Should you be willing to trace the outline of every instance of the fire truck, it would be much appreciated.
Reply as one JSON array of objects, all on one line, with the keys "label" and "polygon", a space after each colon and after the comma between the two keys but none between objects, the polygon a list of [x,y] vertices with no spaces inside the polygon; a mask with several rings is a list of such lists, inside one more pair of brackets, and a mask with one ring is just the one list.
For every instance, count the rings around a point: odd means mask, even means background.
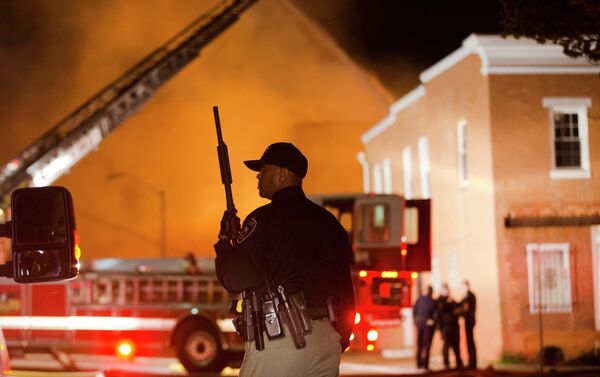
[{"label": "fire truck", "polygon": [[416,199],[406,200],[402,197],[395,195],[361,194],[333,195],[313,196],[312,200],[324,207],[334,214],[346,229],[351,240],[354,257],[353,276],[357,307],[354,331],[351,338],[350,350],[380,351],[394,353],[399,351],[412,356],[413,332],[411,297],[414,288],[420,288],[413,283],[422,271],[431,271],[431,203],[429,199]]},{"label": "fire truck", "polygon": [[[244,349],[243,340],[235,333],[229,304],[238,297],[229,294],[214,276],[214,258],[198,258],[193,270],[184,258],[154,259],[134,259],[112,258],[81,262],[79,275],[75,280],[23,286],[7,281],[0,281],[0,325],[4,330],[9,349],[63,353],[110,354],[132,359],[136,356],[175,356],[190,373],[219,371],[226,365],[236,365],[241,359]],[[430,269],[430,200],[407,200],[394,195],[344,194],[310,197],[314,201],[333,212],[348,231],[354,254],[353,275],[357,300],[357,314],[350,349],[354,351],[365,350],[369,351],[410,346],[412,342],[411,292],[416,274]],[[67,357],[66,368],[73,362]]]},{"label": "fire truck", "polygon": [[74,367],[70,354],[115,355],[131,360],[136,356],[175,356],[190,373],[217,371],[240,360],[244,350],[243,341],[235,332],[229,308],[233,298],[215,278],[213,258],[198,259],[200,268],[190,273],[185,259],[116,259],[81,260],[81,269],[78,278],[70,281],[22,286],[9,282],[0,282],[0,325],[3,329],[9,349],[30,352],[47,352],[59,356],[64,367]]}]

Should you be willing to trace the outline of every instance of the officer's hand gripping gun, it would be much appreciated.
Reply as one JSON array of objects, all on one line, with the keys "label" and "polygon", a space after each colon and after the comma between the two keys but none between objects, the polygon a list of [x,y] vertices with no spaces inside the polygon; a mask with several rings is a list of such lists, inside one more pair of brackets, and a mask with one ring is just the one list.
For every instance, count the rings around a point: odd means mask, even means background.
[{"label": "officer's hand gripping gun", "polygon": [[213,110],[217,135],[217,139],[218,143],[217,150],[222,184],[224,185],[226,200],[226,207],[227,209],[222,220],[221,227],[220,238],[226,238],[233,243],[234,243],[240,228],[239,218],[236,215],[237,211],[234,204],[233,200],[231,184],[232,184],[232,178],[230,165],[227,146],[223,140],[221,129],[219,114],[217,106],[213,106]]}]

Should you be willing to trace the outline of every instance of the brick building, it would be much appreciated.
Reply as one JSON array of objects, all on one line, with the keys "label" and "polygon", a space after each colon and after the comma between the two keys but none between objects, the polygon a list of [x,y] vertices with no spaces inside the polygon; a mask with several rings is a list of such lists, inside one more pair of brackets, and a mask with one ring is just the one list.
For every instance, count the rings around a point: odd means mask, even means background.
[{"label": "brick building", "polygon": [[539,352],[541,332],[544,346],[559,345],[569,358],[599,346],[600,331],[600,67],[566,57],[558,46],[537,44],[530,41],[471,35],[460,48],[421,74],[421,85],[394,103],[387,117],[363,134],[364,154],[358,155],[364,169],[366,191],[403,193],[406,197],[431,197],[433,205],[433,250],[431,274],[425,274],[423,283],[431,283],[437,291],[447,281],[456,296],[461,280],[468,279],[478,298],[476,340],[483,360],[497,359],[502,352],[532,356]]}]

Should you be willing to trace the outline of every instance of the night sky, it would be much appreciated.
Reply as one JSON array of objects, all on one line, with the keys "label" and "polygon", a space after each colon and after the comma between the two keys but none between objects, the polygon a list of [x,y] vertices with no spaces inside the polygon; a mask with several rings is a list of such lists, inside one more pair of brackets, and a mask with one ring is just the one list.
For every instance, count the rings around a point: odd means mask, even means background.
[{"label": "night sky", "polygon": [[418,85],[418,74],[458,48],[466,37],[472,33],[495,34],[500,33],[499,18],[499,6],[497,0],[328,0],[293,0],[296,4],[323,26],[356,61],[380,79],[397,98]]}]

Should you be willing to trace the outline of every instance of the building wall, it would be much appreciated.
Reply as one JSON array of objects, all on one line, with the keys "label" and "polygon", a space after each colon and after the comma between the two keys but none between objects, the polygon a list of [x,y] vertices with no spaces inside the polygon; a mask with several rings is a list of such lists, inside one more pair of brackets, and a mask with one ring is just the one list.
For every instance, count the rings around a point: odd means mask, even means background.
[{"label": "building wall", "polygon": [[[437,291],[441,282],[449,282],[453,297],[461,298],[459,287],[461,280],[468,279],[478,299],[476,338],[481,359],[490,361],[498,357],[501,349],[501,339],[495,227],[495,217],[488,91],[488,78],[480,73],[480,61],[478,57],[471,55],[425,84],[425,96],[397,114],[395,124],[365,144],[365,150],[371,167],[386,158],[391,158],[394,191],[403,194],[402,148],[411,146],[414,197],[419,197],[422,191],[419,181],[418,138],[423,136],[428,138],[431,169],[430,178],[433,219],[433,273],[425,275],[424,281],[432,283]],[[469,179],[468,186],[462,187],[459,182],[457,143],[457,124],[462,121],[467,123],[467,162]]]},{"label": "building wall", "polygon": [[[497,244],[501,294],[504,348],[508,352],[525,354],[531,356],[539,352],[538,315],[528,313],[527,273],[525,257],[527,243],[568,242],[572,251],[571,276],[574,305],[571,314],[543,314],[545,344],[560,345],[569,357],[594,348],[594,338],[599,336],[594,330],[594,310],[592,276],[591,235],[589,226],[575,227],[505,228],[504,219],[512,208],[527,205],[535,210],[536,206],[543,211],[553,206],[564,210],[569,202],[572,207],[584,209],[600,202],[600,148],[600,81],[596,75],[495,75],[489,77],[493,149]],[[548,110],[541,105],[543,97],[586,97],[591,99],[592,105],[588,110],[588,121],[591,179],[551,179],[552,161],[552,136]],[[576,215],[576,209],[567,215]]]},{"label": "building wall", "polygon": [[[504,331],[504,350],[511,354],[519,354],[532,358],[539,353],[541,335],[545,346],[554,345],[562,348],[567,358],[573,358],[584,352],[594,349],[594,313],[592,263],[590,248],[590,227],[546,227],[544,228],[517,228],[504,231],[502,237],[505,246],[500,251],[507,254],[503,263],[502,285],[503,289],[502,300]],[[569,243],[570,285],[573,304],[571,313],[542,313],[540,330],[540,315],[536,312],[532,313],[529,309],[527,247],[527,243]]]}]

